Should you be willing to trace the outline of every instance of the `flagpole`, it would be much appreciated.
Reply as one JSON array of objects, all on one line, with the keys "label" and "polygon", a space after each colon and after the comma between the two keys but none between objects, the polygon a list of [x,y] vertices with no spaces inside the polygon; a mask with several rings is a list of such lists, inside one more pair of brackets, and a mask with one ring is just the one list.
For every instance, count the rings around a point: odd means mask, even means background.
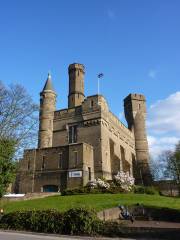
[{"label": "flagpole", "polygon": [[101,79],[104,75],[105,74],[101,73],[97,75],[98,79],[98,96],[100,93],[100,77]]},{"label": "flagpole", "polygon": [[100,92],[100,78],[98,76],[98,96]]}]

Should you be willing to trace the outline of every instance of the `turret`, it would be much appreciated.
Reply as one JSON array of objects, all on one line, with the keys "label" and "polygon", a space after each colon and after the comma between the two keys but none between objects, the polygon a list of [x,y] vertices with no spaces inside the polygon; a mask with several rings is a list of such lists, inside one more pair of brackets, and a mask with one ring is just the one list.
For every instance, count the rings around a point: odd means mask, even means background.
[{"label": "turret", "polygon": [[135,141],[136,155],[136,159],[134,163],[133,162],[134,175],[136,183],[137,184],[150,185],[152,181],[149,165],[149,152],[147,138],[145,122],[146,120],[146,101],[144,96],[139,94],[129,94],[124,100],[124,106],[125,116],[128,124],[128,128],[134,133]]},{"label": "turret", "polygon": [[40,94],[40,103],[39,122],[39,131],[38,144],[38,148],[43,148],[52,147],[53,127],[53,121],[55,108],[56,102],[56,94],[53,88],[51,80],[51,76],[52,75],[48,74],[48,77],[42,92]]},{"label": "turret", "polygon": [[68,70],[69,76],[69,87],[68,104],[68,108],[72,108],[78,106],[80,106],[84,100],[85,96],[84,95],[84,73],[85,75],[84,66],[81,64],[75,63],[70,65],[69,66]]}]

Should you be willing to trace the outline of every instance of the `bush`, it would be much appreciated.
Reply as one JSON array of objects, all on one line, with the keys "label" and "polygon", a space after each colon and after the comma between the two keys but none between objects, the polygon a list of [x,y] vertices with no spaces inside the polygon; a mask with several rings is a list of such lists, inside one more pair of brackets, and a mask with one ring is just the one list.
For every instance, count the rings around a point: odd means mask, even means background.
[{"label": "bush", "polygon": [[119,171],[117,174],[117,175],[114,176],[114,182],[116,186],[120,186],[122,190],[122,191],[127,192],[128,192],[132,191],[134,184],[134,178],[130,176],[128,172]]},{"label": "bush", "polygon": [[66,189],[61,192],[62,197],[63,196],[72,195],[87,194],[88,193],[88,189],[84,188],[76,188],[72,189]]},{"label": "bush", "polygon": [[110,184],[105,180],[107,179],[104,179],[98,178],[96,182],[97,182],[97,185],[98,189],[102,189],[105,190],[110,188]]},{"label": "bush", "polygon": [[[138,228],[126,228],[126,225],[121,223],[109,221],[104,222],[96,218],[96,214],[93,210],[89,210],[81,208],[71,209],[63,213],[54,210],[34,211],[19,211],[11,213],[5,214],[0,220],[0,228],[9,229],[20,230],[24,230],[36,232],[66,234],[93,235],[97,234],[102,236],[117,237],[130,236],[139,233],[145,238],[145,233],[142,228],[139,232]],[[178,222],[180,221],[180,211],[169,209],[164,209],[166,208],[158,209],[149,207],[145,209],[148,215],[154,220],[158,220]],[[155,237],[157,233],[155,230]],[[161,230],[164,231],[164,229]],[[146,233],[149,234],[149,232]]]},{"label": "bush", "polygon": [[93,211],[88,210],[81,208],[77,208],[79,209],[71,209],[68,211],[64,213],[64,226],[63,233],[68,234],[91,234],[94,232],[93,227],[93,222],[98,219],[97,218],[96,213]]},{"label": "bush", "polygon": [[4,228],[19,230],[28,230],[37,232],[56,233],[60,233],[62,232],[63,224],[63,214],[55,210],[45,210],[41,211],[39,210],[37,211],[18,211],[10,213],[7,214],[2,217],[0,221],[0,226]]},{"label": "bush", "polygon": [[154,195],[158,195],[159,193],[159,191],[155,188],[152,186],[148,186],[150,187],[146,187],[146,189],[145,193],[147,194]]},{"label": "bush", "polygon": [[134,193],[142,194],[146,194],[153,195],[159,194],[158,190],[152,186],[146,186],[148,187],[144,186],[140,186],[136,185],[135,187],[134,185]]},{"label": "bush", "polygon": [[0,223],[0,227],[5,229],[24,230],[32,231],[37,232],[51,233],[68,234],[91,234],[95,231],[94,228],[93,222],[98,220],[95,211],[91,210],[87,210],[82,208],[78,208],[76,209],[71,209],[66,212],[62,213],[55,210],[31,211],[18,211],[6,214],[1,218]]},{"label": "bush", "polygon": [[116,194],[120,193],[124,193],[124,190],[120,187],[122,186],[112,186],[108,189],[107,193]]},{"label": "bush", "polygon": [[85,187],[81,188],[67,189],[61,192],[62,197],[63,196],[74,195],[89,194],[93,194],[106,193],[112,193],[111,190],[111,188],[107,189],[103,188],[99,189],[101,188],[92,188],[88,187]]},{"label": "bush", "polygon": [[116,234],[121,233],[120,229],[122,225],[115,223],[105,222],[98,219],[95,211],[81,208],[71,209],[63,213],[54,210],[38,211],[24,211],[20,212],[20,211],[15,212],[6,214],[1,218],[0,223],[0,228],[7,229],[19,230],[23,230],[37,232],[52,233],[78,235],[94,235],[98,234],[99,235],[116,236]]}]

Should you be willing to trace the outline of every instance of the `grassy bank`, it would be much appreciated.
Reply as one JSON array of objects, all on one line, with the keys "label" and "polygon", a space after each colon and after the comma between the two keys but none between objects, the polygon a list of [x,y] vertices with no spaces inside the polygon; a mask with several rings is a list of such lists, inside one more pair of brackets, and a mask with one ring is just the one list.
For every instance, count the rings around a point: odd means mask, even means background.
[{"label": "grassy bank", "polygon": [[60,211],[65,211],[71,208],[84,207],[89,208],[93,208],[98,211],[109,208],[118,206],[119,204],[126,205],[132,205],[138,203],[142,204],[145,206],[158,207],[162,207],[174,209],[180,209],[180,198],[165,197],[157,195],[135,194],[90,194],[85,195],[63,196],[56,196],[48,197],[41,199],[30,200],[24,201],[13,201],[15,202],[6,201],[0,204],[4,208],[5,212],[11,212],[17,210],[50,209],[56,209]]}]

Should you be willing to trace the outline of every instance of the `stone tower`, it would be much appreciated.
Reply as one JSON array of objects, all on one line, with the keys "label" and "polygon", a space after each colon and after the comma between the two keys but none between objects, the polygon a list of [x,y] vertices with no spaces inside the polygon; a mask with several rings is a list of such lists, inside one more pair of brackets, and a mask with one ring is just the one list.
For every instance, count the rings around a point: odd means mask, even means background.
[{"label": "stone tower", "polygon": [[136,159],[133,164],[134,174],[134,176],[136,180],[136,184],[150,185],[151,183],[151,177],[149,165],[149,157],[148,144],[147,139],[145,122],[146,120],[146,101],[144,96],[139,94],[129,94],[124,100],[124,106],[125,116],[128,124],[128,128],[133,132],[134,132],[135,139]]},{"label": "stone tower", "polygon": [[39,129],[38,144],[38,148],[43,148],[52,147],[53,127],[53,122],[54,114],[56,103],[56,94],[52,86],[51,77],[50,73],[49,75],[48,73],[48,77],[42,92],[40,94],[40,103],[39,122]]},{"label": "stone tower", "polygon": [[84,76],[85,70],[84,72],[84,67],[82,64],[74,63],[75,64],[70,64],[68,69],[69,75],[69,87],[68,104],[68,108],[72,108],[81,105],[84,100],[85,96],[84,95]]}]

